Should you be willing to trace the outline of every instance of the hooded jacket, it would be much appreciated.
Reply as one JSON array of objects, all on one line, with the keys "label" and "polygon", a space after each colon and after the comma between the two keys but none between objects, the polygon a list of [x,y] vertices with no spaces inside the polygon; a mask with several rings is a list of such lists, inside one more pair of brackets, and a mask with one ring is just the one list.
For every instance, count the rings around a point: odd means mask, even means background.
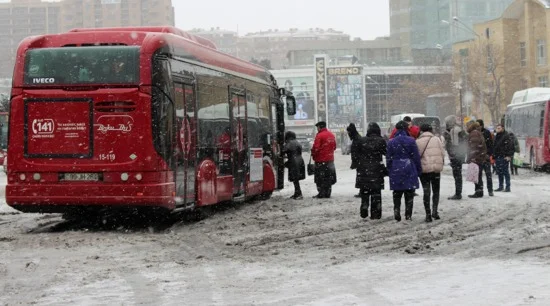
[{"label": "hooded jacket", "polygon": [[398,130],[394,138],[389,141],[387,148],[386,160],[390,181],[390,189],[400,191],[418,189],[419,187],[419,182],[418,178],[422,171],[420,156],[415,140],[412,137],[408,136],[406,130]]},{"label": "hooded jacket", "polygon": [[468,162],[474,162],[478,164],[482,164],[488,160],[487,150],[483,134],[481,132],[479,123],[473,122],[468,125]]},{"label": "hooded jacket", "polygon": [[452,115],[445,118],[446,129],[443,134],[445,141],[445,148],[451,160],[458,160],[463,162],[466,157],[467,153],[468,144],[467,143],[467,136],[463,129],[456,124],[457,117]]},{"label": "hooded jacket", "polygon": [[356,183],[355,187],[361,189],[377,190],[384,189],[384,185],[385,167],[383,163],[383,156],[386,155],[386,141],[382,138],[380,128],[377,123],[370,123],[367,132],[367,136],[359,138],[353,142],[351,150],[352,166],[351,168],[357,170]]}]

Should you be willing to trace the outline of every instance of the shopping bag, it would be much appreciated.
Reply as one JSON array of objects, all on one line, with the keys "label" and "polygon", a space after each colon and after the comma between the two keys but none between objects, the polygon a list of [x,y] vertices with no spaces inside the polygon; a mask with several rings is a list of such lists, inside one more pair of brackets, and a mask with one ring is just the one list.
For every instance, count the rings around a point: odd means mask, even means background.
[{"label": "shopping bag", "polygon": [[475,163],[470,163],[468,164],[466,180],[475,184],[478,184],[479,174],[479,170],[480,172],[479,166]]},{"label": "shopping bag", "polygon": [[519,153],[515,153],[513,159],[513,165],[518,167],[522,167],[523,165],[523,160],[520,155]]},{"label": "shopping bag", "polygon": [[307,172],[308,176],[314,175],[315,169],[315,165],[316,164],[312,163],[311,156],[310,157],[309,162],[307,166]]}]

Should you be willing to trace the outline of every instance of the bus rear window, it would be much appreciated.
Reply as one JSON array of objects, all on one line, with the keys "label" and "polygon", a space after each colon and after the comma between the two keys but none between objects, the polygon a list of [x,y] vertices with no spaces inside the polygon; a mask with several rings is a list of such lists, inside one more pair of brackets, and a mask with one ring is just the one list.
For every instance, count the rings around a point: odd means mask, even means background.
[{"label": "bus rear window", "polygon": [[138,83],[139,79],[139,47],[118,46],[100,47],[74,47],[52,48],[34,49],[27,51],[25,62],[25,71],[24,78],[25,84],[32,85],[101,84],[131,84]]}]

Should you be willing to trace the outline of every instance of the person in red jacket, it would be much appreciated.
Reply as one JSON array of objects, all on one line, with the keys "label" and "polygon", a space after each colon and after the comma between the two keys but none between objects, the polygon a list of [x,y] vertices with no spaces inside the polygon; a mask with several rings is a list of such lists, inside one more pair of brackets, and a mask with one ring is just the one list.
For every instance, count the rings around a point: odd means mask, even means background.
[{"label": "person in red jacket", "polygon": [[330,198],[331,196],[332,187],[336,182],[336,171],[334,163],[334,152],[336,149],[336,140],[334,134],[329,131],[326,127],[326,122],[321,121],[316,124],[318,132],[315,138],[313,146],[311,150],[311,156],[315,163],[314,180],[318,190],[318,195],[314,196],[314,198]]},{"label": "person in red jacket", "polygon": [[[408,128],[407,131],[408,135],[416,139],[419,137],[420,132],[420,128],[417,126],[413,125],[411,117],[407,116],[405,116],[403,120],[404,121],[408,124]],[[390,138],[391,139],[393,139],[397,130],[398,129],[394,128],[391,133]]]}]

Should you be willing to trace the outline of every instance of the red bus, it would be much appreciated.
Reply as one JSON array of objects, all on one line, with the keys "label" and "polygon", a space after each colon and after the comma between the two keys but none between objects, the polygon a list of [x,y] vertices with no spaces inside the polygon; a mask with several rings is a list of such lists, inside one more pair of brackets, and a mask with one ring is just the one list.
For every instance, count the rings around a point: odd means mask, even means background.
[{"label": "red bus", "polygon": [[63,34],[32,37],[25,39],[18,48],[11,97],[8,173],[6,196],[7,204],[23,212],[67,212],[86,209],[153,208],[162,211],[191,209],[228,201],[242,201],[259,197],[268,198],[274,190],[282,188],[284,170],[281,150],[284,134],[284,100],[289,114],[295,111],[295,101],[291,94],[279,89],[273,76],[264,68],[218,52],[210,42],[171,27],[139,27],[131,28],[77,29]]},{"label": "red bus", "polygon": [[508,107],[505,117],[505,127],[508,132],[513,132],[518,139],[520,146],[520,154],[525,164],[527,164],[534,170],[545,168],[550,164],[550,88],[533,88],[525,90],[519,91],[514,94],[512,102]]}]

